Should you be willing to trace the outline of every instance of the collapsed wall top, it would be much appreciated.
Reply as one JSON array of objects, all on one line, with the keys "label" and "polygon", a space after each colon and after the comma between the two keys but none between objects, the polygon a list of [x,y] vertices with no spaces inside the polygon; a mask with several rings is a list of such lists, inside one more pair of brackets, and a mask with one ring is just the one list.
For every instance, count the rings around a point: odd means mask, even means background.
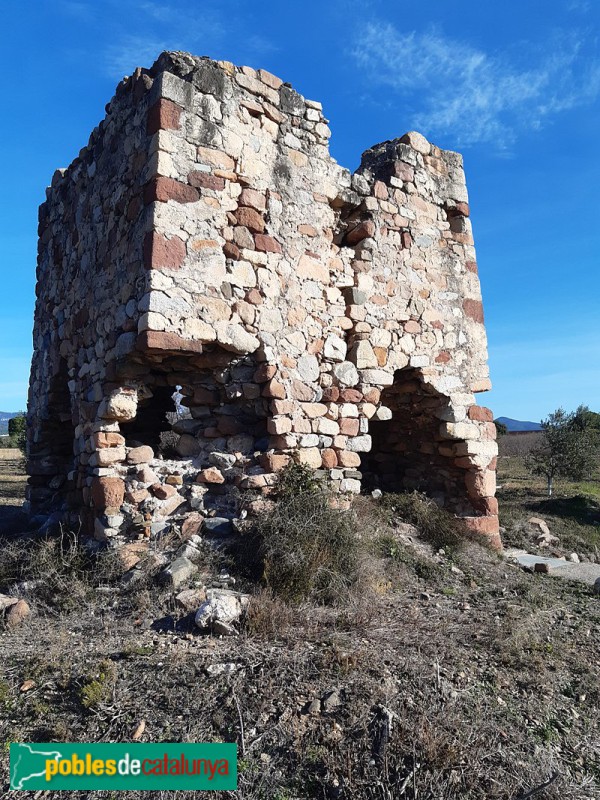
[{"label": "collapsed wall top", "polygon": [[[130,452],[146,446],[146,463],[155,466],[159,441],[150,429],[163,425],[165,397],[179,387],[193,420],[177,428],[176,454],[191,463],[169,513],[183,513],[191,502],[186,481],[203,489],[195,510],[208,514],[231,507],[231,488],[269,488],[274,472],[292,457],[326,473],[337,490],[355,492],[361,485],[425,489],[483,534],[497,540],[497,508],[494,498],[495,445],[491,413],[475,405],[474,393],[489,389],[485,332],[462,160],[458,154],[440,150],[415,131],[367,150],[354,176],[337,164],[328,153],[329,128],[318,103],[309,101],[270,73],[180,53],[163,53],[150,70],[139,70],[120,84],[103,120],[70,168],[56,173],[41,211],[36,314],[29,406],[30,501],[36,507],[65,501],[80,512],[87,509],[97,528],[125,533],[136,515],[163,513],[167,500],[157,488],[168,476],[146,475]],[[216,452],[231,456],[216,489],[200,475],[217,461]]]}]

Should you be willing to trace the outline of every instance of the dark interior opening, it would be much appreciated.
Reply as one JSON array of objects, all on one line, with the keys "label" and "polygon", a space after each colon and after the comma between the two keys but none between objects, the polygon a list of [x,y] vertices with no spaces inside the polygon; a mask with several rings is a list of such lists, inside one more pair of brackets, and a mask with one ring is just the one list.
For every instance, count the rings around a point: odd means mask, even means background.
[{"label": "dark interior opening", "polygon": [[34,506],[41,508],[59,508],[67,498],[72,488],[72,483],[67,476],[74,470],[74,443],[75,435],[71,407],[71,399],[68,386],[69,378],[67,361],[60,357],[56,370],[50,379],[47,406],[39,428],[39,437],[37,441],[29,441],[29,462],[28,466],[30,491],[29,496]]},{"label": "dark interior opening", "polygon": [[449,442],[440,436],[440,426],[444,416],[443,412],[448,406],[448,398],[423,381],[419,370],[410,368],[396,371],[393,385],[384,389],[381,396],[381,404],[391,410],[391,418],[387,420],[371,420],[369,427],[372,438],[371,451],[362,456],[363,487],[369,491],[377,488],[389,492],[397,492],[417,490],[425,493],[441,505],[447,507],[460,506],[464,495],[464,471],[455,466],[453,457],[447,454]]},{"label": "dark interior opening", "polygon": [[159,375],[151,375],[145,385],[144,391],[139,393],[138,408],[136,416],[133,420],[121,424],[121,433],[125,437],[127,446],[149,445],[157,453],[169,458],[177,455],[172,451],[178,437],[172,432],[172,427],[179,417],[185,415],[185,410],[177,404],[177,388],[168,384],[164,377]]}]

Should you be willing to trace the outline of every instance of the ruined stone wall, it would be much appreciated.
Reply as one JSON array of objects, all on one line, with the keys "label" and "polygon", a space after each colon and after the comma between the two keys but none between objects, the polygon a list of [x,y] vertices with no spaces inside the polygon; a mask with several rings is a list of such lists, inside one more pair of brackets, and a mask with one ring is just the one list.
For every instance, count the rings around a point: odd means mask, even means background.
[{"label": "ruined stone wall", "polygon": [[150,173],[146,127],[147,107],[140,102],[147,86],[141,79],[135,87],[123,88],[107,107],[107,117],[93,132],[88,143],[68,169],[56,171],[39,214],[39,246],[33,343],[34,349],[28,401],[30,498],[34,507],[73,492],[79,481],[73,472],[74,456],[87,467],[91,454],[88,441],[107,377],[107,366],[118,357],[129,332],[137,331],[139,302],[144,293],[145,277],[142,264],[142,240],[151,223],[150,210],[143,205],[143,190]]},{"label": "ruined stone wall", "polygon": [[[461,156],[437,149],[416,132],[367,150],[355,175],[340,167],[328,153],[329,128],[318,103],[308,101],[270,73],[170,52],[122,84],[91,144],[63,177],[56,177],[41,215],[40,269],[30,404],[31,501],[34,505],[62,498],[61,473],[69,459],[63,449],[61,465],[52,454],[53,406],[47,390],[52,372],[68,376],[68,399],[76,434],[70,500],[74,510],[88,509],[98,539],[149,529],[192,509],[205,516],[235,519],[240,489],[269,490],[277,471],[292,458],[322,471],[338,491],[353,493],[368,487],[424,489],[468,521],[472,528],[497,541],[497,509],[493,495],[496,447],[491,413],[475,404],[474,393],[489,389],[485,330]],[[169,425],[175,389],[188,416]],[[160,458],[160,434],[170,430],[172,439]]]}]

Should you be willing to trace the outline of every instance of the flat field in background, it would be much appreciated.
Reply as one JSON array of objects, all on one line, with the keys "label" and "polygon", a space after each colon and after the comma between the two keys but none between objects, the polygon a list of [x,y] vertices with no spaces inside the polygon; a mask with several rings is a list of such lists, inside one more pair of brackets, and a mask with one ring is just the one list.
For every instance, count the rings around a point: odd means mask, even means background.
[{"label": "flat field in background", "polygon": [[24,459],[20,450],[7,448],[5,449],[0,449],[0,505],[20,505],[23,501],[25,494],[25,486]]},{"label": "flat field in background", "polygon": [[587,480],[579,481],[556,480],[552,497],[547,497],[547,483],[543,477],[530,475],[526,467],[526,455],[539,444],[541,437],[539,433],[502,436],[499,441],[499,453],[497,472],[497,496],[499,503],[501,525],[507,530],[502,539],[506,545],[529,547],[532,543],[524,534],[521,523],[530,516],[542,517],[548,524],[552,533],[559,537],[561,551],[582,553],[600,559],[600,461]]}]

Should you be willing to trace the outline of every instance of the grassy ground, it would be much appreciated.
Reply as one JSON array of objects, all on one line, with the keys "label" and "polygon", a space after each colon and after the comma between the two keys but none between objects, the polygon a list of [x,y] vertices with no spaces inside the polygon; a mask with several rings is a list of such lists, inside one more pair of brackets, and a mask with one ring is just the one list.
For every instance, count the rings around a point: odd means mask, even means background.
[{"label": "grassy ground", "polygon": [[[4,750],[0,759],[0,789],[8,789],[7,747],[11,741],[130,741],[142,720],[146,725],[139,741],[235,741],[239,749],[239,790],[218,796],[252,800],[292,800],[299,798],[446,800],[521,800],[555,774],[555,781],[535,794],[536,800],[600,800],[600,658],[598,652],[600,602],[584,586],[524,573],[474,544],[440,554],[393,517],[385,516],[366,498],[356,505],[356,530],[362,542],[365,580],[335,608],[307,602],[293,607],[256,590],[240,637],[219,638],[195,632],[190,616],[177,608],[172,593],[150,582],[134,594],[119,592],[114,561],[83,562],[69,541],[46,543],[10,539],[0,544],[0,592],[29,574],[34,580],[27,593],[34,613],[19,629],[0,632],[0,728]],[[523,516],[532,513],[527,504],[543,499],[524,485],[516,471],[501,475],[509,498],[503,502],[516,520],[520,496]],[[65,799],[126,798],[124,793],[70,792]],[[139,798],[184,800],[183,793],[139,792]],[[207,585],[219,568],[206,553]],[[33,689],[23,690],[24,681],[34,681]],[[62,797],[49,792],[34,797]]]},{"label": "grassy ground", "polygon": [[501,523],[506,530],[503,537],[505,544],[528,548],[536,548],[532,534],[523,523],[531,516],[541,517],[547,522],[552,533],[561,540],[551,551],[560,555],[576,552],[586,559],[600,561],[600,473],[596,472],[589,481],[581,482],[558,481],[555,486],[553,496],[548,498],[546,484],[542,478],[531,476],[526,470],[523,456],[505,456],[498,459],[498,495]]}]

